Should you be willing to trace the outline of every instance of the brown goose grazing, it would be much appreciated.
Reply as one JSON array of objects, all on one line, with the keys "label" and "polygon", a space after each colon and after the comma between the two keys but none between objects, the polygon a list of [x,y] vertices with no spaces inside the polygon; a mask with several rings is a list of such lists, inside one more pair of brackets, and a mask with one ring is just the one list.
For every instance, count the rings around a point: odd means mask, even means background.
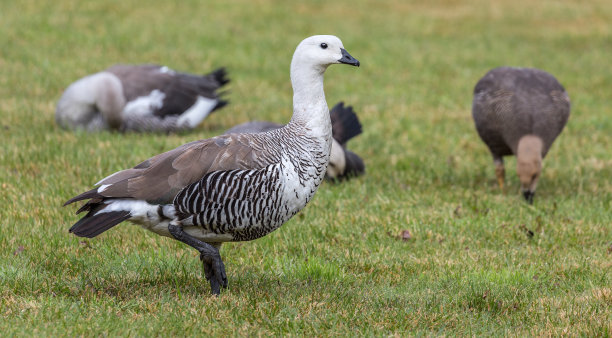
[{"label": "brown goose grazing", "polygon": [[81,129],[89,131],[95,131],[107,129],[120,131],[153,132],[177,132],[195,128],[213,111],[227,104],[216,91],[228,82],[225,70],[221,68],[203,76],[176,72],[166,67],[155,65],[115,65],[101,72],[87,76],[73,83],[65,90],[56,107],[56,122],[62,127],[68,129]]},{"label": "brown goose grazing", "polygon": [[[362,126],[351,105],[346,107],[343,102],[339,102],[330,110],[330,115],[332,126],[332,135],[333,137],[330,158],[326,173],[326,178],[333,180],[341,180],[360,175],[365,172],[365,166],[362,159],[356,154],[346,149],[346,141],[362,133]],[[271,122],[263,121],[251,121],[233,127],[225,132],[225,134],[246,133],[259,133],[281,128],[283,125]]]},{"label": "brown goose grazing", "polygon": [[525,199],[531,204],[541,172],[542,162],[554,141],[563,129],[569,117],[570,111],[570,99],[563,86],[550,74],[541,70],[525,68],[499,67],[490,71],[475,85],[472,113],[478,133],[493,155],[499,186],[503,188],[505,173],[503,156],[515,154],[517,158],[517,171],[521,184],[521,191]]},{"label": "brown goose grazing", "polygon": [[158,234],[179,240],[198,250],[213,293],[218,294],[227,284],[225,269],[217,248],[224,242],[253,240],[272,232],[303,208],[314,195],[324,176],[329,158],[332,141],[331,121],[323,87],[323,75],[328,65],[340,63],[359,66],[359,62],[344,49],[341,41],[336,36],[322,35],[307,38],[300,43],[294,53],[290,68],[292,86],[294,90],[292,119],[286,126],[263,133],[222,135],[210,139],[195,141],[148,159],[133,168],[117,172],[99,181],[98,186],[67,201],[65,205],[82,200],[88,200],[76,213],[86,211],[86,215],[70,228],[70,232],[83,237],[94,237],[123,221],[128,220]]}]

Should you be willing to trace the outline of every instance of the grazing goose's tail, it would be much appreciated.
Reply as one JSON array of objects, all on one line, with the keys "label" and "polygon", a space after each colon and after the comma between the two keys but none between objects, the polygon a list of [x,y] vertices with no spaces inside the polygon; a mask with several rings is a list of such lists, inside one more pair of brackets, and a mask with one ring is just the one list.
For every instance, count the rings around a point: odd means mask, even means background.
[{"label": "grazing goose's tail", "polygon": [[344,106],[344,102],[340,102],[334,106],[330,112],[330,116],[332,124],[332,131],[334,139],[344,146],[347,141],[358,135],[362,132],[362,126],[357,116],[353,110],[352,106]]}]

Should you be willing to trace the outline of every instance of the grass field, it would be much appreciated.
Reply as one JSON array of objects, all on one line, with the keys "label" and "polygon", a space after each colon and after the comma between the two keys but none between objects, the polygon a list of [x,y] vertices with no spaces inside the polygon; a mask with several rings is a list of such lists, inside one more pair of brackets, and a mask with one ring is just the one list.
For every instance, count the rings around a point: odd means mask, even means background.
[{"label": "grass field", "polygon": [[[612,336],[612,118],[612,2],[605,0],[583,1],[448,1],[315,1],[308,3],[232,0],[206,1],[29,1],[0,1],[0,189],[0,332],[4,335],[282,335],[569,335]],[[365,131],[348,145],[366,160],[367,175],[343,184],[323,184],[310,205],[276,232],[253,242],[227,244],[221,249],[231,286],[219,298],[211,297],[195,249],[126,224],[89,241],[66,231],[77,219],[74,208],[61,208],[62,203],[107,175],[192,140],[209,137],[248,119],[288,122],[291,114],[292,94],[288,73],[291,56],[299,41],[312,34],[335,34],[362,64],[360,68],[332,66],[325,75],[328,104],[343,100],[356,108]],[[90,134],[63,131],[54,124],[54,104],[70,82],[116,63],[161,63],[178,70],[201,73],[226,65],[231,78],[230,105],[207,119],[197,131],[182,135]],[[520,196],[514,158],[507,159],[507,190],[498,191],[490,154],[475,132],[470,112],[473,86],[488,69],[502,65],[543,68],[556,76],[567,89],[573,102],[569,123],[546,158],[534,206],[527,205]],[[397,237],[407,229],[413,237],[406,242]]]}]

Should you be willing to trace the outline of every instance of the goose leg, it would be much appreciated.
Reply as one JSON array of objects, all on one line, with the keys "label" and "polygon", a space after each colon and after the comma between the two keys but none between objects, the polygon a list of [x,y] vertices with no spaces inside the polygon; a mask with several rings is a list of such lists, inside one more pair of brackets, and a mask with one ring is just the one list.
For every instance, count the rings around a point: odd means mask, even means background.
[{"label": "goose leg", "polygon": [[[205,277],[210,283],[214,294],[214,290],[220,290],[220,286],[219,282],[215,276],[215,272],[219,268],[215,267],[213,262],[211,262],[204,257],[203,257],[201,253],[200,258],[201,262],[202,260],[204,271]],[[215,247],[218,251],[222,243],[213,243],[209,245]],[[227,280],[223,288],[227,287]],[[220,260],[221,264],[224,263]],[[223,269],[224,272],[224,266]]]},{"label": "goose leg", "polygon": [[200,252],[200,258],[203,263],[206,279],[209,280],[211,287],[211,292],[216,295],[220,294],[220,286],[226,288],[228,283],[224,265],[219,253],[218,248],[210,244],[201,241],[191,236],[184,231],[181,225],[174,221],[169,224],[168,229],[174,238],[194,248]]},{"label": "goose leg", "polygon": [[494,160],[496,177],[497,177],[498,184],[501,190],[503,190],[504,186],[505,176],[505,169],[503,159],[502,157],[495,157]]}]

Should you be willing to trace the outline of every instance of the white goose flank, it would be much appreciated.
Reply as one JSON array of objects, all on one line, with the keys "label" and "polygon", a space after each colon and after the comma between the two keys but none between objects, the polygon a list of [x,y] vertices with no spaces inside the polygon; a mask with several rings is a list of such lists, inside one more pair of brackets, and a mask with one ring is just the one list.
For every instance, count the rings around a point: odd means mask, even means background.
[{"label": "white goose flank", "polygon": [[330,64],[360,65],[344,48],[341,41],[335,36],[321,35],[307,38],[298,45],[291,61],[291,81],[294,92],[293,103],[293,117],[285,127],[262,133],[221,135],[210,139],[195,141],[148,159],[133,168],[117,172],[97,182],[98,187],[68,200],[65,205],[82,200],[88,200],[76,213],[87,211],[86,215],[70,228],[70,232],[82,237],[94,237],[119,223],[128,220],[158,234],[179,240],[198,250],[213,294],[220,294],[220,287],[227,287],[225,268],[218,249],[222,242],[253,240],[272,232],[298,212],[310,201],[324,177],[329,160],[332,137],[331,121],[323,87],[324,72]]}]

